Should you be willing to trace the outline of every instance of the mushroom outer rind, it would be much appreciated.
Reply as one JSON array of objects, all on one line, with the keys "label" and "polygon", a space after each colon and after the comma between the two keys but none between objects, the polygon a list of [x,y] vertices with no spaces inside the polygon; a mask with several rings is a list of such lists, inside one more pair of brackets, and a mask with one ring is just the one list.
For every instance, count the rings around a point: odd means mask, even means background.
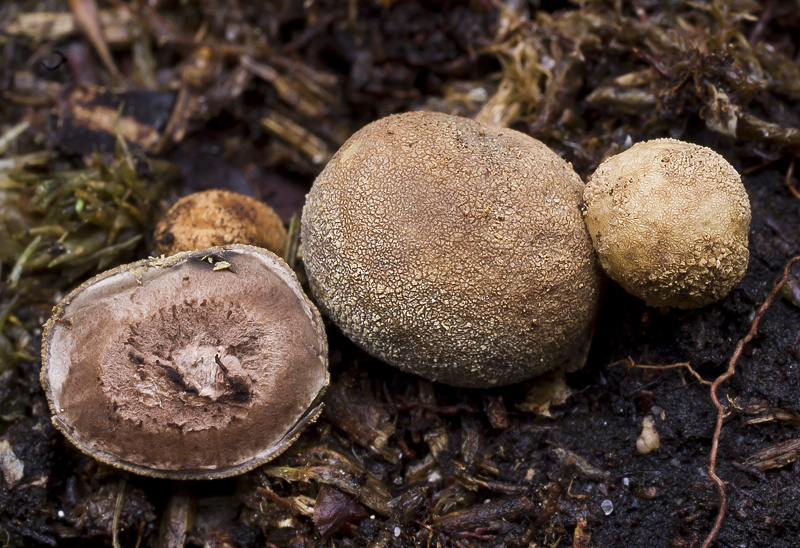
[{"label": "mushroom outer rind", "polygon": [[212,189],[187,195],[179,199],[167,212],[162,220],[157,224],[153,234],[153,255],[171,255],[184,251],[188,251],[232,244],[245,244],[265,248],[279,255],[283,255],[287,234],[283,222],[274,210],[268,205],[254,198],[230,191],[217,189]]},{"label": "mushroom outer rind", "polygon": [[276,458],[295,442],[306,427],[316,422],[323,410],[323,397],[330,380],[326,380],[325,386],[319,393],[318,400],[285,436],[270,452],[257,459],[239,465],[216,470],[183,470],[175,471],[161,470],[126,461],[120,460],[117,455],[95,450],[72,435],[67,427],[55,415],[50,419],[54,426],[78,449],[83,453],[107,465],[130,472],[155,478],[178,480],[211,480],[227,478],[248,472]]},{"label": "mushroom outer rind", "polygon": [[377,120],[354,134],[333,157],[311,188],[302,215],[303,259],[313,295],[321,308],[350,339],[380,360],[432,380],[463,387],[488,387],[516,383],[558,367],[581,368],[585,362],[599,301],[601,273],[578,207],[584,184],[567,163],[539,141],[513,130],[482,125],[472,120],[433,112],[413,112]]},{"label": "mushroom outer rind", "polygon": [[601,263],[608,275],[630,293],[642,299],[650,306],[667,306],[681,308],[698,308],[721,299],[742,279],[748,263],[748,233],[751,216],[749,200],[738,173],[721,155],[708,148],[672,139],[659,139],[636,144],[626,151],[606,159],[590,178],[584,191],[585,221]]},{"label": "mushroom outer rind", "polygon": [[[43,365],[40,378],[53,414],[52,422],[79,450],[105,463],[129,471],[153,477],[176,479],[214,479],[228,477],[249,471],[278,456],[299,436],[303,428],[317,419],[322,409],[322,397],[329,382],[326,335],[320,313],[303,292],[294,274],[279,257],[261,248],[244,245],[232,245],[205,250],[180,253],[170,257],[152,258],[112,269],[89,280],[63,298],[44,327],[42,346]],[[202,400],[200,416],[213,414],[215,405],[223,410],[233,401],[230,416],[242,412],[244,420],[230,422],[234,425],[226,435],[224,425],[214,424],[204,432],[202,426],[193,432],[190,425],[169,424],[180,419],[174,416],[159,417],[158,425],[137,439],[137,426],[127,417],[111,416],[123,412],[110,395],[96,392],[77,397],[93,405],[75,415],[96,431],[110,434],[110,444],[123,444],[125,453],[107,449],[106,443],[87,437],[71,421],[61,418],[65,411],[61,406],[73,396],[64,395],[64,386],[71,382],[82,390],[96,380],[101,384],[113,378],[100,363],[90,363],[89,371],[79,373],[63,367],[54,372],[53,362],[64,358],[51,356],[51,346],[79,327],[73,320],[70,305],[82,299],[82,293],[92,289],[113,295],[114,289],[109,287],[116,277],[127,277],[126,285],[147,284],[162,273],[178,272],[184,279],[199,275],[201,270],[232,274],[238,269],[252,271],[252,265],[245,265],[237,260],[243,256],[252,256],[268,265],[275,278],[266,284],[267,303],[291,302],[297,309],[278,319],[306,332],[298,338],[312,337],[305,350],[307,370],[301,371],[303,360],[282,365],[286,369],[271,378],[242,380],[248,372],[244,356],[240,363],[223,353],[222,361],[229,363],[222,380],[238,388],[248,383],[249,401],[236,397],[237,391],[222,395],[217,402]],[[196,399],[205,395],[192,388],[192,381],[184,368],[183,376],[176,381],[174,370],[162,376],[160,389],[176,384],[182,389],[171,393],[182,400],[164,400],[164,407],[180,411],[182,406],[198,405]],[[262,403],[265,391],[293,414],[273,417],[279,430],[270,430],[271,410],[263,407],[253,412],[242,411],[248,402]],[[264,431],[271,435],[270,440],[252,442],[264,421],[249,425],[246,419],[254,417],[268,419]],[[222,455],[231,463],[196,462],[202,452]],[[146,391],[137,394],[135,386],[126,388],[134,397],[119,396],[137,413],[135,398],[149,395]],[[173,461],[167,468],[154,465],[147,453],[157,450],[157,457]],[[109,311],[93,319],[98,325],[114,323],[114,314]],[[166,308],[158,313],[170,314],[169,295],[162,294],[154,299],[154,303],[167,302]],[[130,361],[138,365],[148,361],[144,351],[142,356],[130,355]],[[146,369],[146,377],[156,377],[166,370],[161,363],[159,370]],[[267,341],[281,345],[267,328],[264,332]],[[283,283],[290,291],[278,297],[268,296],[274,291],[282,291]],[[298,390],[299,378],[307,382],[306,391]],[[131,329],[126,344],[141,333]],[[215,439],[227,441],[210,448],[202,442],[213,444]],[[205,330],[201,325],[194,334],[201,338]],[[171,438],[163,439],[158,429],[167,431]],[[285,385],[272,389],[273,381],[282,381]],[[81,352],[77,351],[69,357],[80,366],[75,359]],[[261,296],[257,288],[253,288],[254,299]],[[161,326],[165,333],[177,327]],[[120,313],[124,316],[137,314],[129,310]],[[115,356],[114,352],[105,352],[105,356]],[[182,458],[192,464],[181,465]],[[97,337],[98,346],[102,346],[101,337]],[[243,345],[254,342],[241,339]],[[294,371],[297,379],[288,378]],[[259,381],[270,386],[261,388]],[[115,378],[134,377],[125,374]],[[250,361],[257,365],[259,357]],[[211,314],[206,309],[200,315]],[[72,374],[78,380],[69,381]]]}]

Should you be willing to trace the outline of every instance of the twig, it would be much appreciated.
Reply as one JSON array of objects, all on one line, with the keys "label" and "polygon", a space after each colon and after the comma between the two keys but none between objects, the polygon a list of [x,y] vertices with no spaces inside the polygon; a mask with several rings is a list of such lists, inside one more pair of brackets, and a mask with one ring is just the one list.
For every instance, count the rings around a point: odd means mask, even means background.
[{"label": "twig", "polygon": [[772,18],[774,3],[772,0],[768,0],[765,5],[761,15],[752,30],[748,38],[749,43],[754,43],[758,41]]},{"label": "twig", "polygon": [[30,127],[30,123],[27,121],[23,121],[8,129],[4,134],[0,136],[0,154],[4,153],[11,144],[23,133]]},{"label": "twig", "polygon": [[395,399],[397,400],[396,409],[403,410],[421,409],[421,410],[444,415],[459,415],[463,413],[472,414],[477,413],[477,410],[467,403],[460,403],[452,405],[440,405],[417,401],[409,400],[403,397],[395,395]]},{"label": "twig", "polygon": [[8,284],[11,289],[15,289],[19,282],[25,265],[36,250],[42,240],[42,235],[37,235],[25,248],[18,258],[9,276]]},{"label": "twig", "polygon": [[115,81],[120,81],[122,77],[114,61],[106,40],[100,17],[98,8],[95,0],[68,0],[67,3],[73,15],[76,25],[85,35],[94,47],[96,52],[105,66]]},{"label": "twig", "polygon": [[609,364],[608,368],[622,363],[626,363],[628,368],[663,370],[679,368],[685,368],[701,383],[705,385],[711,386],[712,382],[703,379],[691,366],[688,362],[684,362],[666,365],[646,365],[636,364],[630,356],[626,360],[622,360]]},{"label": "twig", "polygon": [[143,536],[144,529],[146,525],[146,521],[142,520],[140,523],[139,529],[138,531],[136,543],[134,548],[138,548],[140,547]]},{"label": "twig", "polygon": [[126,483],[126,479],[120,480],[115,502],[115,509],[113,514],[112,531],[112,544],[113,548],[120,548],[118,536],[119,523],[123,505],[123,500]]},{"label": "twig", "polygon": [[795,198],[800,199],[800,192],[793,186],[792,181],[792,177],[794,169],[795,163],[795,158],[793,158],[790,164],[785,177],[785,183],[790,192]]},{"label": "twig", "polygon": [[719,510],[713,527],[702,544],[702,548],[708,548],[714,541],[719,532],[723,520],[726,513],[727,499],[724,483],[716,472],[717,457],[722,425],[727,412],[717,397],[717,388],[734,374],[736,365],[742,353],[744,346],[752,340],[756,335],[759,322],[778,294],[783,285],[787,282],[792,266],[800,261],[800,256],[796,256],[789,261],[784,268],[783,275],[770,292],[755,314],[749,331],[737,344],[726,371],[719,376],[713,383],[710,390],[712,401],[717,410],[717,415],[709,461],[708,475],[717,486],[719,497]]}]

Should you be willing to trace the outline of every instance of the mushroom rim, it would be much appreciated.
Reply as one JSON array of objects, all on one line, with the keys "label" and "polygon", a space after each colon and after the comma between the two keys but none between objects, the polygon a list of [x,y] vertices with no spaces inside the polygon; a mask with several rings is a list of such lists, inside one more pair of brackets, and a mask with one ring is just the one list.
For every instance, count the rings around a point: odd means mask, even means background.
[{"label": "mushroom rim", "polygon": [[[328,344],[322,317],[317,307],[302,289],[296,274],[280,256],[265,248],[244,244],[231,244],[198,250],[185,251],[169,256],[151,257],[130,263],[122,264],[91,277],[70,291],[55,305],[49,318],[42,329],[40,382],[44,390],[51,416],[51,424],[62,433],[71,444],[84,454],[112,467],[154,478],[181,480],[204,480],[223,479],[248,472],[277,457],[296,441],[305,427],[316,422],[323,410],[323,397],[330,383]],[[284,269],[288,279],[294,281],[299,291],[292,289],[310,308],[313,320],[323,335],[320,348],[325,368],[325,380],[306,411],[300,416],[295,424],[276,442],[274,450],[258,458],[216,471],[212,469],[169,470],[152,468],[123,460],[108,452],[90,449],[87,443],[72,435],[65,423],[59,419],[52,392],[52,387],[47,376],[49,358],[47,353],[49,333],[62,318],[66,308],[77,294],[95,283],[124,272],[129,272],[138,268],[145,270],[152,268],[170,268],[193,256],[203,259],[216,256],[221,257],[224,251],[257,251],[273,256]]]}]

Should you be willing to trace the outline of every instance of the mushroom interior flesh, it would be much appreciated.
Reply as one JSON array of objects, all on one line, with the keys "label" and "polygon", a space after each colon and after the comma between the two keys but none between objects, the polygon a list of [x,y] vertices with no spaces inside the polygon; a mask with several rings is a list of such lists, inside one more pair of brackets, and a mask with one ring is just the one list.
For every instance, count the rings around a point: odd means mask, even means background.
[{"label": "mushroom interior flesh", "polygon": [[44,329],[42,380],[53,411],[55,424],[82,450],[106,462],[140,473],[168,477],[223,477],[248,470],[279,454],[297,435],[301,427],[319,414],[321,395],[327,383],[327,349],[320,315],[303,293],[291,270],[275,255],[251,246],[230,246],[180,254],[164,259],[151,259],[118,268],[93,278],[65,297]]}]

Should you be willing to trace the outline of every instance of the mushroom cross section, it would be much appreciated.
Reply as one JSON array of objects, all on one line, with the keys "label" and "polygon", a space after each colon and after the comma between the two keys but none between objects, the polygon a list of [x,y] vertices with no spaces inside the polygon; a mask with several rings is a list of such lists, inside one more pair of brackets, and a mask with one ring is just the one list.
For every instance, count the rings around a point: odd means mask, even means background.
[{"label": "mushroom cross section", "polygon": [[107,463],[141,474],[182,479],[224,477],[247,471],[276,456],[298,436],[302,427],[316,418],[321,410],[321,397],[328,382],[326,337],[318,311],[303,293],[293,272],[276,255],[254,246],[232,245],[132,263],[96,276],[65,296],[44,328],[42,381],[52,410],[54,424],[81,450]]}]

